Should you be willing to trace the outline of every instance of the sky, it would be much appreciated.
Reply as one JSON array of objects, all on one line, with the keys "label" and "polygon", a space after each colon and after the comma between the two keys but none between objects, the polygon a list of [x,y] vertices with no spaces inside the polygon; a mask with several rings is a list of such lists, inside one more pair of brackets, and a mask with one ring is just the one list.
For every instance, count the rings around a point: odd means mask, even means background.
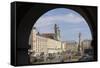
[{"label": "sky", "polygon": [[34,26],[35,27],[37,28],[37,32],[38,31],[41,33],[54,33],[54,24],[57,24],[60,30],[61,38],[62,41],[69,41],[73,40],[78,41],[78,35],[80,32],[82,36],[81,37],[82,40],[89,39],[91,40],[92,39],[91,34],[90,28],[89,27],[86,21],[85,20],[80,14],[73,10],[64,8],[57,8],[52,10],[51,10],[42,15],[36,22]]}]

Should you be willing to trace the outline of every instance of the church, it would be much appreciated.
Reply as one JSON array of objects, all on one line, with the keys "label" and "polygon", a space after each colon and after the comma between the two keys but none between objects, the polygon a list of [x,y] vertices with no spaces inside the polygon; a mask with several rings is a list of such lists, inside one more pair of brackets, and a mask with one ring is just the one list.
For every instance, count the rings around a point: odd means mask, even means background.
[{"label": "church", "polygon": [[54,33],[44,33],[40,34],[36,29],[36,27],[32,27],[34,28],[32,29],[29,41],[29,45],[31,46],[31,49],[28,50],[31,52],[35,52],[35,54],[39,54],[42,53],[46,54],[51,53],[58,53],[59,52],[60,53],[65,50],[66,50],[65,47],[65,45],[61,42],[60,38],[61,38],[60,34],[60,30],[57,24],[55,24],[54,27]]}]

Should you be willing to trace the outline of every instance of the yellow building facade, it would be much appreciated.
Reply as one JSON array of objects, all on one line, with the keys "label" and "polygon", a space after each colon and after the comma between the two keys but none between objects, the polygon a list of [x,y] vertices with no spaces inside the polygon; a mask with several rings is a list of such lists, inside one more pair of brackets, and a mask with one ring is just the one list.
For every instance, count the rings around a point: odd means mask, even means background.
[{"label": "yellow building facade", "polygon": [[31,52],[35,52],[35,54],[39,54],[43,52],[45,54],[51,53],[55,53],[62,52],[63,48],[62,50],[62,43],[63,42],[52,39],[48,38],[38,35],[36,30],[32,30],[30,37],[29,43],[31,46],[30,52],[31,50]]},{"label": "yellow building facade", "polygon": [[48,50],[47,48],[48,52],[49,53],[53,53],[62,52],[62,45],[61,41],[59,41],[47,38],[47,46]]}]

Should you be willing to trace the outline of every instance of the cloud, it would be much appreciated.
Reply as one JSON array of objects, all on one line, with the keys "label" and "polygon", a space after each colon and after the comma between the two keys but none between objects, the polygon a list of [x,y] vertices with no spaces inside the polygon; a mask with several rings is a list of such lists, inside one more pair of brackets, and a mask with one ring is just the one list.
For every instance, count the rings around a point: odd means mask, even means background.
[{"label": "cloud", "polygon": [[73,13],[68,13],[70,14],[61,14],[49,16],[43,16],[39,18],[34,26],[37,27],[42,27],[46,26],[59,22],[59,21],[64,22],[67,24],[68,23],[79,24],[77,23],[85,22],[85,20],[80,16]]},{"label": "cloud", "polygon": [[91,34],[88,26],[84,18],[81,16],[79,14],[68,11],[67,13],[63,13],[51,14],[51,16],[49,12],[49,14],[45,14],[42,16],[37,20],[35,25],[33,26],[37,27],[38,31],[41,33],[50,32],[54,32],[54,24],[56,23],[57,25],[57,22],[60,27],[61,32],[61,36],[62,40],[74,40],[72,39],[77,40],[78,36],[77,36],[80,31],[85,39],[85,36],[87,38],[91,38]]}]

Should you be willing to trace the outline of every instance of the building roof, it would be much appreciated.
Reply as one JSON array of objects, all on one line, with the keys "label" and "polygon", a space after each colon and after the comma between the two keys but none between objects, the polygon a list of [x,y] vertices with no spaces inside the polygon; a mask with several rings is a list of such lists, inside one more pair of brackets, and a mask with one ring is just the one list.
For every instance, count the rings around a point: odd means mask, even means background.
[{"label": "building roof", "polygon": [[55,39],[55,33],[43,33],[39,35],[47,38]]},{"label": "building roof", "polygon": [[82,40],[85,41],[91,41],[93,40],[85,39],[87,40]]}]

